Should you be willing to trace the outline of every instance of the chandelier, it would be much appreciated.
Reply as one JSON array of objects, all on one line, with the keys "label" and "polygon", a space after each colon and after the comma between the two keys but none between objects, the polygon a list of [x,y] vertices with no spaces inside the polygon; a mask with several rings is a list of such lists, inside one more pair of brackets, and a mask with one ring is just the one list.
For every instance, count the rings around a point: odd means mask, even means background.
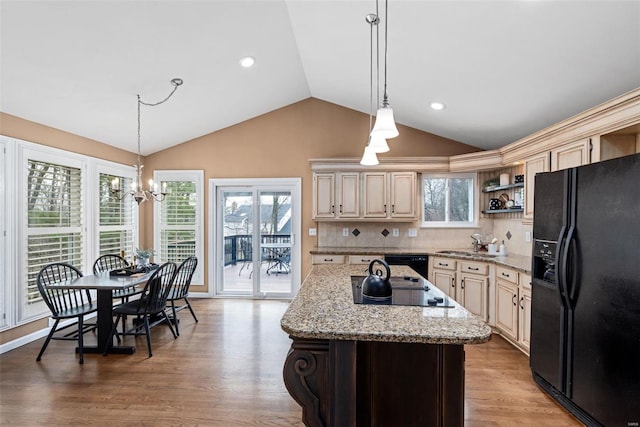
[{"label": "chandelier", "polygon": [[139,204],[145,201],[155,201],[162,202],[168,194],[166,190],[166,185],[165,183],[159,193],[156,183],[155,186],[151,178],[148,183],[148,189],[144,188],[142,180],[142,169],[144,166],[141,162],[141,152],[140,148],[141,134],[141,121],[140,119],[141,105],[144,105],[153,107],[161,104],[167,101],[183,83],[183,79],[175,78],[170,81],[174,87],[167,97],[160,101],[155,103],[147,103],[141,100],[140,95],[137,95],[137,151],[136,176],[135,180],[131,183],[131,189],[127,191],[123,191],[120,187],[120,179],[116,177],[112,181],[111,192],[119,201],[129,195]]}]

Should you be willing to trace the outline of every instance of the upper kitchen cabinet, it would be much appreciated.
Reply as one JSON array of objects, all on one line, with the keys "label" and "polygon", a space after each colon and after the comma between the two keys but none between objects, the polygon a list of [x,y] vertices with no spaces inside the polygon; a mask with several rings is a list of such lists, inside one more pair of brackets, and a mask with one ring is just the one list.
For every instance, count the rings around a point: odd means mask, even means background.
[{"label": "upper kitchen cabinet", "polygon": [[539,154],[535,155],[524,160],[525,197],[524,204],[524,217],[532,220],[533,218],[535,182],[535,173],[546,172],[550,170],[550,157],[548,152]]},{"label": "upper kitchen cabinet", "polygon": [[360,215],[359,200],[360,178],[358,172],[347,172],[343,173],[313,173],[313,215],[315,219],[333,219],[358,218]]},{"label": "upper kitchen cabinet", "polygon": [[589,164],[591,159],[590,155],[592,146],[590,137],[581,140],[562,145],[562,146],[554,149],[550,151],[551,167],[551,171],[555,171]]},{"label": "upper kitchen cabinet", "polygon": [[398,164],[384,165],[382,169],[367,167],[341,159],[331,161],[319,160],[312,160],[313,180],[313,219],[317,221],[374,221],[387,220],[399,222],[410,222],[416,220],[418,202],[416,162],[402,162]]},{"label": "upper kitchen cabinet", "polygon": [[390,219],[399,219],[414,220],[416,217],[416,198],[417,200],[416,188],[417,174],[414,172],[363,172],[363,218]]},{"label": "upper kitchen cabinet", "polygon": [[637,153],[640,153],[640,123],[607,133],[594,138],[594,147],[592,155],[592,161],[602,161]]}]

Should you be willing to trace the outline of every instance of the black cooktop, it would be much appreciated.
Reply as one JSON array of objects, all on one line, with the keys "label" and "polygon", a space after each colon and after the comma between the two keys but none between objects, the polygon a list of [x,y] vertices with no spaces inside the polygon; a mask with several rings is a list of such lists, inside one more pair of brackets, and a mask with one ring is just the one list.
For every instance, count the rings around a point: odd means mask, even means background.
[{"label": "black cooktop", "polygon": [[392,296],[387,299],[373,299],[362,295],[362,282],[368,276],[351,276],[353,296],[354,303],[359,304],[395,305],[452,308],[453,305],[447,296],[436,287],[426,280],[420,277],[412,277],[410,276],[398,277],[391,276],[390,280],[392,291]]}]

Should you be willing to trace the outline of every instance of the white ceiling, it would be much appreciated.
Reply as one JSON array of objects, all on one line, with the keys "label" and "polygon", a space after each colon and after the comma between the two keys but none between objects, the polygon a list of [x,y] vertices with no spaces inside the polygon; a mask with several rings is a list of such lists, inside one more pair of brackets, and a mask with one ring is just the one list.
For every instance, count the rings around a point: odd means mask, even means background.
[{"label": "white ceiling", "polygon": [[[170,79],[180,77],[185,83],[165,105],[142,108],[142,153],[146,155],[311,97],[369,113],[369,26],[363,18],[375,10],[375,1],[290,0],[234,1],[31,1],[1,0],[1,111],[136,152],[136,93],[146,102],[158,102],[171,91]],[[499,147],[640,86],[640,1],[479,1],[419,1],[389,0],[388,86],[390,102],[399,123],[486,149]],[[237,62],[245,55],[255,56],[256,66],[243,70]],[[427,106],[434,100],[446,103],[447,109],[436,113]]]}]

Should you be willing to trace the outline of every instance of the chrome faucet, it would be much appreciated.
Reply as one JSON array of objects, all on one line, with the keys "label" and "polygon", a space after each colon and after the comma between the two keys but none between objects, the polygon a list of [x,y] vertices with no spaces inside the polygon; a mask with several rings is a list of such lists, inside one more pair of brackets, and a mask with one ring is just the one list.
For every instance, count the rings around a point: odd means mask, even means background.
[{"label": "chrome faucet", "polygon": [[473,236],[470,237],[473,239],[473,252],[476,253],[478,252],[478,248],[480,243],[480,240],[477,238]]}]

